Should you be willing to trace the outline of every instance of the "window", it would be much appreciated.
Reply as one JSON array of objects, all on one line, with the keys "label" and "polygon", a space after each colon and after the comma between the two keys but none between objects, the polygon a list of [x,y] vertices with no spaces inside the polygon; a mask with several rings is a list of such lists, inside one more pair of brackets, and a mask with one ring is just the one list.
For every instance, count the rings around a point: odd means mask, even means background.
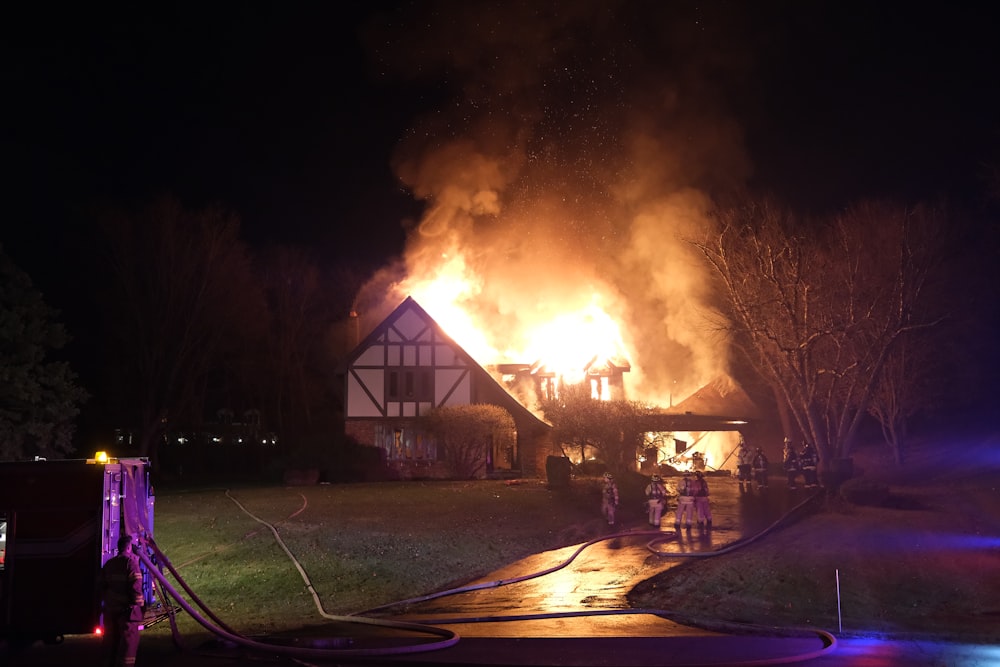
[{"label": "window", "polygon": [[403,439],[403,433],[402,429],[394,429],[391,451],[391,458],[396,459],[405,458],[405,449]]},{"label": "window", "polygon": [[437,450],[436,441],[431,437],[411,427],[390,426],[381,424],[376,427],[376,442],[385,452],[389,460],[433,461],[437,460]]},{"label": "window", "polygon": [[399,371],[389,371],[388,377],[387,398],[397,400],[400,398],[399,387]]},{"label": "window", "polygon": [[386,382],[386,395],[389,400],[430,402],[434,400],[433,373],[431,369],[415,367],[405,367],[397,370],[391,370],[387,373]]}]

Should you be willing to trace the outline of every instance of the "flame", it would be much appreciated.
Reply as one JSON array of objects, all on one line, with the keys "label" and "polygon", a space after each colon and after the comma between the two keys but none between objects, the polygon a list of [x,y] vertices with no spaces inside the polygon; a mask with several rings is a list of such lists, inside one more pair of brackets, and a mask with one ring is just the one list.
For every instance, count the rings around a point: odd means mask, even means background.
[{"label": "flame", "polygon": [[599,295],[593,295],[591,303],[581,309],[560,314],[548,321],[542,322],[526,334],[529,343],[523,354],[524,358],[536,361],[568,383],[577,384],[586,378],[587,369],[603,367],[613,359],[627,359],[619,327],[612,317],[599,306]]},{"label": "flame", "polygon": [[[498,333],[477,315],[475,303],[482,290],[482,279],[478,277],[460,252],[440,254],[438,261],[420,275],[412,275],[399,285],[400,292],[410,295],[427,310],[444,331],[450,336],[482,366],[511,362],[530,364],[568,384],[576,384],[587,380],[588,371],[604,368],[611,360],[620,365],[629,365],[629,355],[618,323],[601,305],[602,295],[590,286],[582,286],[576,302],[586,302],[582,307],[570,308],[571,300],[535,315],[533,321],[524,321],[527,316],[523,311],[516,320],[517,332],[507,328],[503,332],[503,351],[489,339]],[[511,326],[515,326],[515,319],[511,318]]]},{"label": "flame", "polygon": [[409,277],[400,287],[400,291],[413,297],[455,341],[479,363],[497,358],[499,352],[489,343],[485,328],[476,325],[471,312],[463,306],[470,303],[480,292],[479,282],[471,272],[461,254],[441,254],[439,263],[429,275]]}]

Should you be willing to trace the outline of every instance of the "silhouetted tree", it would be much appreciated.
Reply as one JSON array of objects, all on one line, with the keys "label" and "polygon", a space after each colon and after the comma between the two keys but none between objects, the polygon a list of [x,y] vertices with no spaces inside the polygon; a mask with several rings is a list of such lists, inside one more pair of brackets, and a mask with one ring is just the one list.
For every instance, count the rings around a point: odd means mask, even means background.
[{"label": "silhouetted tree", "polygon": [[334,362],[330,358],[327,350],[334,315],[330,297],[338,292],[337,285],[326,285],[318,268],[306,251],[292,247],[276,247],[268,250],[259,262],[269,313],[270,384],[268,404],[278,430],[285,437],[296,437],[318,429],[329,431],[329,420],[324,418],[332,409],[334,401],[331,392]]},{"label": "silhouetted tree", "polygon": [[885,441],[889,445],[896,463],[902,465],[910,421],[915,415],[931,406],[941,398],[935,389],[934,376],[943,370],[938,363],[942,356],[934,354],[933,344],[925,340],[912,340],[904,338],[890,351],[873,391],[869,412],[880,423]]},{"label": "silhouetted tree", "polygon": [[236,216],[217,207],[187,211],[176,199],[163,197],[137,211],[114,210],[105,212],[101,219],[114,281],[106,301],[113,326],[110,331],[119,362],[112,367],[125,419],[137,429],[140,454],[156,459],[157,447],[169,425],[191,428],[200,424],[208,401],[213,409],[245,399],[237,394],[253,384],[244,381],[256,371],[255,361],[261,357],[260,334],[266,315],[259,284],[252,272],[249,253],[239,236],[240,225]]},{"label": "silhouetted tree", "polygon": [[803,435],[817,445],[824,468],[850,454],[862,419],[870,410],[876,389],[893,354],[908,336],[940,325],[944,316],[928,287],[942,259],[945,218],[943,211],[926,206],[907,208],[885,203],[865,202],[829,219],[808,222],[769,202],[757,202],[718,212],[719,229],[694,243],[714,270],[729,305],[730,321],[723,323],[757,370],[774,385]]},{"label": "silhouetted tree", "polygon": [[72,438],[80,406],[89,396],[76,383],[77,379],[67,363],[52,359],[52,353],[62,348],[70,340],[63,325],[57,321],[58,313],[46,304],[42,295],[34,286],[30,277],[14,264],[0,247],[0,459],[17,460],[35,456],[50,457],[62,456],[73,451]]}]

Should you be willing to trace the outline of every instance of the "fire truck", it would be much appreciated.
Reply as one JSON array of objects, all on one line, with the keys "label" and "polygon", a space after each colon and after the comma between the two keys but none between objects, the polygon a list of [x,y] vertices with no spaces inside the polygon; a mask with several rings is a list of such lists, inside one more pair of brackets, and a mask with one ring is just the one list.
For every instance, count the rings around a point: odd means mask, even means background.
[{"label": "fire truck", "polygon": [[[100,453],[91,459],[0,462],[0,641],[5,640],[11,648],[37,642],[58,643],[67,635],[101,632],[100,572],[105,562],[116,554],[118,537],[124,532],[134,537],[153,535],[154,497],[148,458],[114,459]],[[153,575],[142,563],[144,595],[147,609],[158,607]]]}]

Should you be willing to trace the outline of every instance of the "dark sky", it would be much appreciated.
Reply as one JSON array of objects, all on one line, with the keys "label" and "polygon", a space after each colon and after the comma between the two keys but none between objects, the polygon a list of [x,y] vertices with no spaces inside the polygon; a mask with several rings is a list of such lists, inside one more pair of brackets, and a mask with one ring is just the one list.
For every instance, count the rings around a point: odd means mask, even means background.
[{"label": "dark sky", "polygon": [[766,20],[780,27],[781,37],[765,50],[763,104],[757,107],[766,117],[754,119],[749,142],[759,170],[759,179],[804,201],[813,196],[832,201],[877,195],[911,200],[944,195],[969,203],[981,201],[986,163],[996,166],[1000,153],[1000,92],[992,82],[1000,54],[995,36],[998,23],[995,14],[969,2],[949,5],[889,2],[861,3],[803,2],[795,13],[782,8],[767,13]]},{"label": "dark sky", "polygon": [[[997,21],[980,3],[806,2],[491,2],[183,3],[107,8],[88,3],[72,7],[6,10],[0,52],[3,92],[2,110],[4,250],[41,285],[51,306],[73,311],[75,275],[95,260],[89,211],[100,202],[137,202],[168,192],[192,207],[218,201],[241,215],[248,241],[308,244],[325,262],[360,260],[376,265],[403,249],[406,231],[423,208],[409,192],[434,176],[421,157],[444,142],[475,135],[482,153],[518,152],[507,168],[547,166],[545,187],[603,187],[608,174],[628,172],[628,158],[608,158],[635,138],[616,131],[628,121],[671,148],[662,160],[684,175],[686,184],[709,191],[738,185],[776,194],[806,211],[833,210],[862,197],[882,196],[911,201],[944,197],[978,212],[987,208],[985,173],[1000,164],[1000,99]],[[405,184],[392,170],[398,156],[404,157]]]},{"label": "dark sky", "polygon": [[[240,213],[249,239],[319,244],[333,255],[373,257],[399,250],[403,235],[400,219],[420,211],[391,171],[390,156],[409,126],[425,112],[443,113],[473,80],[456,55],[433,53],[427,44],[474,48],[513,26],[476,25],[477,7],[501,7],[507,15],[542,3],[348,3],[332,8],[331,3],[172,3],[159,7],[21,10],[7,16],[2,42],[5,247],[30,270],[63,230],[83,224],[82,207],[102,199],[122,201],[170,191],[192,205],[218,200]],[[509,39],[510,60],[531,56],[544,38],[572,39],[586,59],[554,64],[580,68],[576,82],[585,79],[608,54],[622,53],[626,41],[642,54],[643,62],[616,62],[618,71],[663,65],[663,78],[693,76],[682,69],[689,50],[697,52],[701,80],[713,83],[714,104],[739,126],[751,169],[746,182],[807,206],[827,206],[864,195],[928,197],[944,194],[972,202],[981,198],[983,167],[1000,156],[997,22],[974,2],[917,8],[915,3],[796,2],[606,3],[613,30],[564,17],[577,2],[549,12],[570,26],[565,31]],[[369,46],[359,43],[362,26]]]},{"label": "dark sky", "polygon": [[251,239],[315,243],[336,228],[339,242],[356,244],[371,227],[341,223],[392,219],[380,229],[398,229],[399,201],[406,196],[393,182],[387,156],[405,124],[404,110],[393,105],[394,91],[371,88],[355,32],[363,12],[349,7],[339,12],[288,9],[271,2],[254,7],[170,3],[154,11],[148,7],[110,10],[92,7],[30,16],[8,26],[4,49],[4,141],[12,178],[6,202],[14,202],[19,215],[42,223],[47,230],[76,224],[76,207],[100,200],[137,200],[159,193],[174,193],[193,206],[217,200],[239,212]]}]

